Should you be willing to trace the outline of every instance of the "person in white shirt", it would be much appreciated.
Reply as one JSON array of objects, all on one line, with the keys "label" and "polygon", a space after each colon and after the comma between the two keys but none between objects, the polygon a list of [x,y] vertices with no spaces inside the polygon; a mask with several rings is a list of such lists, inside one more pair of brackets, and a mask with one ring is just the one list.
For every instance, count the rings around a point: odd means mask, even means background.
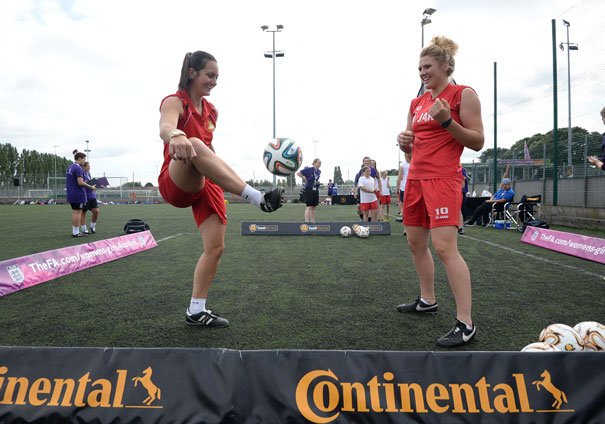
[{"label": "person in white shirt", "polygon": [[390,192],[390,185],[387,171],[381,171],[381,186],[380,199],[379,204],[380,202],[380,212],[381,216],[385,217],[385,205],[386,207],[386,216],[389,216],[390,212],[391,195]]},{"label": "person in white shirt", "polygon": [[[403,207],[404,193],[408,174],[410,166],[411,157],[411,153],[404,153],[404,161],[402,161],[400,166],[397,180],[398,194],[398,207],[401,218],[398,218],[397,221],[402,222],[403,220]],[[404,236],[405,234],[405,228],[404,230]]]},{"label": "person in white shirt", "polygon": [[374,223],[377,219],[378,201],[376,194],[376,188],[375,179],[371,175],[371,168],[365,165],[362,169],[362,175],[359,179],[357,187],[358,187],[360,196],[360,207],[363,217],[363,222],[368,222],[368,217],[370,217]]}]

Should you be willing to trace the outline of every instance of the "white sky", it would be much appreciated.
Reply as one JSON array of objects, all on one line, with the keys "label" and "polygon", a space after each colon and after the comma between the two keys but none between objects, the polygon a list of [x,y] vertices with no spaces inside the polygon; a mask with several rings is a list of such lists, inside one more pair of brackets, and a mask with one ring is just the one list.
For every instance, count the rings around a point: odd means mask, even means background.
[{"label": "white sky", "polygon": [[[276,35],[276,48],[287,54],[276,62],[277,137],[292,137],[302,146],[305,166],[316,156],[322,158],[323,182],[332,177],[334,166],[340,166],[345,179],[354,175],[364,155],[376,158],[380,169],[397,168],[396,134],[404,127],[408,104],[419,88],[417,68],[420,47],[422,10],[429,7],[437,9],[430,24],[424,27],[426,46],[433,35],[447,35],[460,45],[454,77],[458,83],[474,87],[482,102],[487,148],[493,147],[494,62],[498,63],[498,145],[506,148],[521,138],[553,129],[551,18],[557,21],[557,43],[567,40],[561,17],[571,22],[569,41],[579,43],[580,51],[572,51],[572,124],[593,131],[602,131],[599,113],[603,99],[605,1],[601,0],[546,0],[524,1],[437,0],[425,1],[379,0],[372,2],[357,0],[245,0],[203,1],[175,0],[168,2],[69,0],[22,0],[0,2],[0,34],[3,49],[0,64],[0,142],[70,158],[72,150],[88,148],[93,176],[123,177],[156,184],[162,157],[162,143],[158,135],[159,104],[162,98],[176,90],[183,56],[187,51],[206,50],[218,59],[220,80],[209,99],[220,112],[214,140],[215,150],[246,179],[273,179],[262,163],[262,150],[272,136],[272,63],[262,53],[272,48],[272,35],[261,31],[260,25],[284,24],[284,30]],[[557,49],[559,77],[559,127],[567,127],[567,53]],[[462,161],[470,161],[479,154],[466,149]]]}]

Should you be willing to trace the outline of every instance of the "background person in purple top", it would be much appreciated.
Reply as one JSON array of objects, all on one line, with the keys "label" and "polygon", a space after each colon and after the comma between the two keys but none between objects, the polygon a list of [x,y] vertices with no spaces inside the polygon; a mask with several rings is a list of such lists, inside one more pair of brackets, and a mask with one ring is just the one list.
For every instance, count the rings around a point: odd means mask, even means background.
[{"label": "background person in purple top", "polygon": [[70,204],[72,211],[72,215],[71,219],[72,223],[72,237],[82,237],[85,235],[80,232],[80,221],[82,212],[87,202],[87,198],[85,188],[87,187],[96,190],[96,187],[88,184],[84,182],[84,171],[81,166],[85,161],[86,155],[74,149],[73,153],[75,162],[71,164],[66,173],[66,192],[67,200]]},{"label": "background person in purple top", "polygon": [[503,207],[505,203],[512,202],[515,194],[511,187],[511,180],[508,178],[503,178],[501,182],[500,190],[493,195],[492,198],[487,200],[482,204],[476,208],[472,216],[465,225],[470,226],[474,225],[478,218],[482,217],[482,221],[484,228],[489,223],[489,217],[493,204],[497,204]]},{"label": "background person in purple top", "polygon": [[295,174],[303,180],[306,207],[304,216],[305,222],[315,222],[315,209],[319,202],[319,188],[320,184],[319,181],[321,173],[319,169],[321,165],[321,160],[317,158],[313,160],[311,167],[306,167]]},{"label": "background person in purple top", "polygon": [[[86,225],[86,215],[87,211],[91,211],[92,217],[91,219],[90,230],[91,235],[96,233],[96,223],[98,219],[99,211],[98,204],[96,196],[96,191],[88,187],[85,187],[87,198],[87,202],[81,213],[80,232],[85,234],[89,234]],[[85,161],[82,166],[84,173],[84,183],[90,184],[91,180],[90,169],[90,163],[87,161]]]}]

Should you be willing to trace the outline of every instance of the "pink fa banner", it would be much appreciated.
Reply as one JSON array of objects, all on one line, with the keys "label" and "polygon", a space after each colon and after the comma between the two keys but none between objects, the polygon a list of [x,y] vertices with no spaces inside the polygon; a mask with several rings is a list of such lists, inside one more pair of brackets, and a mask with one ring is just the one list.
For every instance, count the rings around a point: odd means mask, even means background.
[{"label": "pink fa banner", "polygon": [[0,297],[69,274],[156,247],[157,245],[150,230],[98,241],[34,254],[0,262]]},{"label": "pink fa banner", "polygon": [[605,239],[546,229],[528,226],[525,230],[521,240],[523,242],[570,255],[605,264]]}]

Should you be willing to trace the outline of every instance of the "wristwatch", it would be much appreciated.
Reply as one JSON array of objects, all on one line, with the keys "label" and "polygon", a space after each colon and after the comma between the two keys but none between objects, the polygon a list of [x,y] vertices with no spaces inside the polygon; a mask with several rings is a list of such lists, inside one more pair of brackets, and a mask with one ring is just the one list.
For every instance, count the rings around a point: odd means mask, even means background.
[{"label": "wristwatch", "polygon": [[175,129],[169,132],[169,139],[180,136],[184,136],[187,137],[186,133],[179,129]]},{"label": "wristwatch", "polygon": [[442,123],[441,122],[441,127],[443,128],[447,128],[451,123],[452,122],[452,118],[450,116],[450,118]]}]

